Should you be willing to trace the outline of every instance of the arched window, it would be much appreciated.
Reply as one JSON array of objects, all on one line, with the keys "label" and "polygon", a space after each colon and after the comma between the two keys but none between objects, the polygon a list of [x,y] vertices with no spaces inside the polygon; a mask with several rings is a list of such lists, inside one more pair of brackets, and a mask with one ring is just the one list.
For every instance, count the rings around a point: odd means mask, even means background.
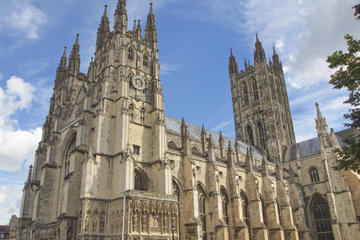
[{"label": "arched window", "polygon": [[135,190],[144,191],[148,191],[147,180],[147,178],[144,172],[140,172],[140,170],[136,169],[134,173],[134,188]]},{"label": "arched window", "polygon": [[243,219],[244,221],[248,227],[249,235],[249,239],[252,239],[251,232],[250,216],[249,212],[249,208],[248,201],[247,197],[244,192],[241,192],[242,208]]},{"label": "arched window", "polygon": [[263,223],[264,223],[266,227],[268,223],[267,223],[266,208],[264,201],[262,197],[260,197],[261,204],[262,208],[263,219]]},{"label": "arched window", "polygon": [[143,66],[144,66],[148,67],[149,63],[148,60],[148,56],[149,55],[145,54],[143,56]]},{"label": "arched window", "polygon": [[331,221],[331,217],[328,205],[326,201],[321,197],[320,196],[316,196],[312,206],[312,211],[314,222],[314,229],[316,237],[317,240],[333,240],[334,238],[332,230]]},{"label": "arched window", "polygon": [[278,213],[279,221],[280,225],[283,225],[281,213],[281,209],[280,205],[278,201],[276,201],[276,204]]},{"label": "arched window", "polygon": [[259,95],[258,90],[256,79],[254,77],[253,81],[253,85],[254,99],[257,100],[259,99]]},{"label": "arched window", "polygon": [[64,169],[65,167],[64,174],[65,172],[64,177],[65,177],[69,174],[70,170],[70,156],[74,149],[76,145],[76,134],[72,134],[74,135],[70,138],[70,140],[66,149],[65,158],[65,164]]},{"label": "arched window", "polygon": [[169,141],[168,143],[168,147],[175,150],[178,150],[178,148],[175,142],[173,141]]},{"label": "arched window", "polygon": [[173,191],[173,195],[176,196],[178,201],[180,201],[180,190],[179,186],[176,182],[176,181],[173,180],[172,183]]},{"label": "arched window", "polygon": [[202,223],[202,228],[203,232],[202,232],[204,240],[206,239],[206,207],[205,200],[206,194],[205,196],[205,191],[201,185],[199,183],[197,187],[198,194],[198,198],[199,216]]},{"label": "arched window", "polygon": [[228,209],[229,200],[227,195],[224,189],[221,189],[221,192],[222,208],[223,217],[226,223],[229,224],[229,220]]},{"label": "arched window", "polygon": [[259,138],[260,140],[260,145],[265,148],[265,144],[266,144],[265,140],[265,136],[263,127],[261,123],[259,122],[257,125]]},{"label": "arched window", "polygon": [[309,172],[311,178],[311,182],[315,183],[320,181],[318,171],[317,169],[313,167],[313,168],[310,169]]},{"label": "arched window", "polygon": [[252,129],[248,124],[247,129],[247,131],[249,144],[254,145],[254,138]]},{"label": "arched window", "polygon": [[242,82],[243,93],[244,97],[243,95],[244,99],[244,103],[247,104],[249,103],[248,90],[247,86],[245,82]]},{"label": "arched window", "polygon": [[129,47],[128,50],[128,59],[130,60],[134,60],[134,51],[132,47]]}]

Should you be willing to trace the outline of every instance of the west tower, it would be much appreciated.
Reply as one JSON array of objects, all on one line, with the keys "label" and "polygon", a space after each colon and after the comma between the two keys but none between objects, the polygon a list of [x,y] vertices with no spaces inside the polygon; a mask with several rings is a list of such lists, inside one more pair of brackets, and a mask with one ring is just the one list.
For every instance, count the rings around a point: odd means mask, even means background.
[{"label": "west tower", "polygon": [[257,147],[264,153],[268,154],[268,157],[274,161],[281,161],[287,146],[295,143],[295,137],[291,115],[282,65],[274,47],[272,59],[267,64],[265,52],[257,35],[256,38],[254,57],[254,66],[248,60],[244,59],[244,69],[239,72],[237,62],[231,50],[229,60],[229,70],[236,136],[237,140],[240,140]]}]

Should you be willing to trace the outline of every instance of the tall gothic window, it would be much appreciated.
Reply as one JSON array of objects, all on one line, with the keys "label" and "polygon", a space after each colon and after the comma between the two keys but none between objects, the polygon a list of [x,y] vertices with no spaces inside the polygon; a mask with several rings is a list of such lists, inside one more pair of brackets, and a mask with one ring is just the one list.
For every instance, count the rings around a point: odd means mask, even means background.
[{"label": "tall gothic window", "polygon": [[249,102],[248,90],[247,86],[245,82],[242,82],[243,94],[245,104],[248,104]]},{"label": "tall gothic window", "polygon": [[268,221],[267,223],[266,208],[263,198],[261,197],[260,199],[262,208],[263,219],[263,223],[264,223],[266,227],[268,223]]},{"label": "tall gothic window", "polygon": [[229,200],[227,195],[224,189],[221,189],[221,195],[222,205],[222,209],[223,217],[226,223],[229,224],[228,208]]},{"label": "tall gothic window", "polygon": [[200,184],[199,186],[198,184],[197,188],[198,194],[198,198],[199,216],[201,221],[203,226],[202,225],[203,229],[201,230],[203,230],[202,235],[203,233],[203,240],[206,240],[206,207],[205,200],[206,194],[205,196],[205,191]]},{"label": "tall gothic window", "polygon": [[132,47],[129,47],[128,50],[128,59],[130,60],[134,60],[134,51]]},{"label": "tall gothic window", "polygon": [[251,126],[248,125],[247,127],[247,131],[249,144],[254,145],[254,139],[253,132]]},{"label": "tall gothic window", "polygon": [[149,55],[145,54],[143,56],[143,65],[147,67],[149,65],[149,61],[148,56]]},{"label": "tall gothic window", "polygon": [[248,226],[249,234],[249,239],[252,239],[251,232],[250,216],[249,212],[249,208],[247,196],[242,191],[241,195],[242,205],[242,209],[243,219],[247,226]]},{"label": "tall gothic window", "polygon": [[283,225],[281,214],[281,210],[280,205],[278,201],[276,201],[277,208],[279,220],[280,225]]},{"label": "tall gothic window", "polygon": [[134,106],[135,105],[131,104],[129,106],[129,115],[131,120],[135,119],[134,118]]},{"label": "tall gothic window", "polygon": [[140,120],[143,125],[145,121],[145,110],[143,107],[141,110],[141,113]]},{"label": "tall gothic window", "polygon": [[72,227],[70,226],[67,231],[67,240],[74,240]]},{"label": "tall gothic window", "polygon": [[257,125],[259,138],[260,140],[260,145],[263,147],[265,147],[266,142],[265,141],[265,136],[263,127],[261,123],[259,122]]},{"label": "tall gothic window", "polygon": [[134,186],[135,190],[144,191],[148,191],[147,180],[147,178],[145,174],[145,173],[139,171],[141,170],[136,169],[134,173]]},{"label": "tall gothic window", "polygon": [[320,181],[318,171],[317,169],[313,167],[313,168],[310,169],[309,173],[311,178],[311,182],[315,183]]},{"label": "tall gothic window", "polygon": [[257,100],[259,99],[259,95],[258,90],[256,79],[254,77],[253,81],[253,85],[254,99]]},{"label": "tall gothic window", "polygon": [[172,184],[173,190],[173,195],[176,196],[178,201],[180,201],[180,189],[177,183],[173,180]]},{"label": "tall gothic window", "polygon": [[64,165],[65,171],[64,169],[65,173],[64,175],[65,177],[69,174],[70,170],[70,156],[76,145],[76,134],[73,134],[73,135],[70,140],[67,147],[65,155],[65,167]]},{"label": "tall gothic window", "polygon": [[334,238],[332,230],[331,221],[331,217],[328,205],[326,201],[318,195],[313,203],[312,210],[314,222],[314,227],[316,238],[318,240],[333,240]]}]

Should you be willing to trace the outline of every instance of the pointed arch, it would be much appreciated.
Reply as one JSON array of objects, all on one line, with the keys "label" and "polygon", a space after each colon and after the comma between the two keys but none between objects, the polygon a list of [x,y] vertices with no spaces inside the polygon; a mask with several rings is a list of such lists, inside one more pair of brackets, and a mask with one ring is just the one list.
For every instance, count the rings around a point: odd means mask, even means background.
[{"label": "pointed arch", "polygon": [[261,147],[265,148],[266,145],[265,134],[263,125],[259,122],[258,121],[257,126],[258,133],[260,144]]},{"label": "pointed arch", "polygon": [[310,177],[312,183],[316,183],[320,181],[318,170],[316,167],[312,167],[309,169],[309,173]]},{"label": "pointed arch", "polygon": [[148,67],[149,65],[149,55],[146,53],[144,53],[143,56],[143,66]]},{"label": "pointed arch", "polygon": [[182,198],[183,191],[181,186],[178,180],[174,177],[172,179],[172,187],[173,187],[172,191],[174,196],[176,196],[178,201],[180,201]]},{"label": "pointed arch", "polygon": [[249,239],[252,239],[251,228],[251,224],[249,208],[249,203],[248,198],[246,194],[242,189],[240,195],[242,203],[242,208],[243,220],[247,226],[248,227]]},{"label": "pointed arch", "polygon": [[332,229],[332,224],[330,211],[327,200],[318,193],[315,193],[312,198],[310,202],[310,208],[312,224],[311,224],[313,227],[314,239],[319,240],[325,239],[328,240],[333,240],[334,238],[333,232]]},{"label": "pointed arch", "polygon": [[206,239],[206,217],[206,211],[207,213],[206,204],[206,192],[204,186],[200,182],[197,184],[198,200],[199,218],[200,218],[202,225],[202,233],[203,239]]},{"label": "pointed arch", "polygon": [[127,57],[128,59],[133,61],[134,59],[134,48],[130,45],[127,50]]},{"label": "pointed arch", "polygon": [[250,144],[254,146],[255,144],[253,132],[252,127],[249,125],[247,125],[246,131],[247,133],[249,145]]},{"label": "pointed arch", "polygon": [[243,92],[243,96],[244,102],[245,104],[249,104],[248,88],[246,83],[245,82],[244,80],[241,84],[242,86],[241,85]]},{"label": "pointed arch", "polygon": [[146,173],[141,169],[139,168],[135,168],[134,171],[134,189],[140,191],[148,191],[148,184],[149,180]]},{"label": "pointed arch", "polygon": [[77,135],[76,131],[71,131],[65,139],[66,139],[65,142],[63,156],[63,160],[64,166],[63,164],[64,170],[64,177],[66,177],[70,172],[70,165],[71,161],[70,156],[71,154],[74,150],[76,146],[76,139]]},{"label": "pointed arch", "polygon": [[252,78],[252,82],[253,88],[254,99],[257,100],[259,99],[259,94],[258,89],[257,82],[255,78]]},{"label": "pointed arch", "polygon": [[229,197],[228,193],[225,188],[225,187],[222,186],[220,190],[222,206],[222,212],[224,220],[228,225],[229,223]]}]

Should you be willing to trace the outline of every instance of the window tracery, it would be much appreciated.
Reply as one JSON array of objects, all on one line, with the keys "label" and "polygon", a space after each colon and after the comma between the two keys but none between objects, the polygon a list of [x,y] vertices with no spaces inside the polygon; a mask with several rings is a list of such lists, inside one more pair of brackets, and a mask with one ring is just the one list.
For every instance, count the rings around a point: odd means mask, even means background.
[{"label": "window tracery", "polygon": [[144,191],[148,191],[147,181],[147,177],[144,175],[146,174],[141,172],[137,169],[135,169],[134,176],[134,188],[135,190]]},{"label": "window tracery", "polygon": [[149,62],[148,56],[149,55],[145,54],[143,56],[143,65],[147,67],[148,67],[149,63],[148,60]]},{"label": "window tracery", "polygon": [[254,138],[252,129],[250,125],[247,126],[247,131],[249,144],[254,145]]},{"label": "window tracery", "polygon": [[74,134],[71,138],[68,144],[65,155],[64,177],[65,177],[69,174],[70,170],[70,156],[74,149],[75,149],[76,143],[76,134]]},{"label": "window tracery", "polygon": [[312,184],[313,183],[315,183],[320,181],[319,176],[318,170],[314,167],[312,168],[311,168],[309,172]]},{"label": "window tracery", "polygon": [[221,189],[221,195],[222,205],[222,209],[223,217],[226,223],[229,224],[229,220],[228,209],[229,200],[227,195],[224,189]]},{"label": "window tracery", "polygon": [[316,197],[316,198],[313,204],[312,210],[315,228],[316,239],[319,240],[333,240],[334,238],[332,230],[331,219],[331,217],[328,205],[326,201],[320,197]]},{"label": "window tracery", "polygon": [[134,60],[134,51],[132,47],[129,47],[128,50],[128,59],[130,60]]},{"label": "window tracery", "polygon": [[248,104],[249,102],[248,90],[247,86],[245,82],[242,82],[242,86],[243,90],[244,100],[245,104]]}]

